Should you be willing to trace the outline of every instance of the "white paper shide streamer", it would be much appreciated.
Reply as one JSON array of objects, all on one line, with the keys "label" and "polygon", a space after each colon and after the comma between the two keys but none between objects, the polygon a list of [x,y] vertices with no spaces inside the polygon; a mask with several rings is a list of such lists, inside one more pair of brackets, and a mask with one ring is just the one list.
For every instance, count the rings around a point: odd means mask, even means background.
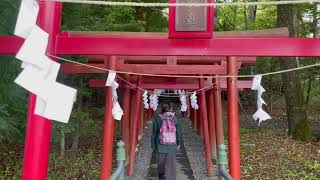
[{"label": "white paper shide streamer", "polygon": [[154,110],[155,111],[157,110],[158,104],[159,103],[158,96],[165,90],[159,89],[155,89],[153,93],[153,95],[152,93],[149,97],[150,103],[150,108]]},{"label": "white paper shide streamer", "polygon": [[18,52],[16,58],[22,61],[22,66],[23,70],[15,80],[17,84],[36,95],[37,95],[35,110],[35,114],[44,117],[48,119],[66,123],[69,121],[74,102],[76,101],[76,96],[77,90],[56,82],[56,79],[61,65],[51,60],[45,55],[49,36],[47,32],[46,32],[36,25],[36,22],[39,10],[39,6],[37,0],[22,0],[14,34],[25,39],[24,43]]},{"label": "white paper shide streamer", "polygon": [[148,101],[148,92],[146,91],[144,91],[143,98],[144,107],[145,109],[149,109],[150,107]]},{"label": "white paper shide streamer", "polygon": [[187,110],[187,99],[184,89],[183,91],[179,90],[179,93],[181,105],[181,112],[186,112]]},{"label": "white paper shide streamer", "polygon": [[261,122],[266,120],[271,119],[270,115],[263,110],[263,106],[264,104],[266,105],[265,101],[262,99],[262,95],[265,91],[265,90],[261,85],[262,75],[256,75],[255,77],[254,75],[253,83],[251,89],[257,91],[257,110],[253,115],[254,120],[259,120],[259,126]]},{"label": "white paper shide streamer", "polygon": [[117,73],[113,71],[109,71],[108,77],[105,85],[112,88],[112,102],[113,100],[112,114],[114,118],[114,119],[118,120],[122,120],[121,119],[123,115],[123,111],[118,101],[118,98],[117,91],[116,91],[119,86],[119,85],[115,80],[116,74]]},{"label": "white paper shide streamer", "polygon": [[190,99],[191,107],[196,110],[200,109],[199,108],[198,104],[197,103],[197,99],[196,92],[194,92],[190,97]]}]

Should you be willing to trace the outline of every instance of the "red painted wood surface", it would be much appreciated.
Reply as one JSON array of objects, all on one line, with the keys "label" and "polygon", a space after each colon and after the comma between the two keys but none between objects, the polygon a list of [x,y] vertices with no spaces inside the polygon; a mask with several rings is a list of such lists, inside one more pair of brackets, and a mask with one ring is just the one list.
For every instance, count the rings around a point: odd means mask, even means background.
[{"label": "red painted wood surface", "polygon": [[199,135],[203,138],[203,116],[202,109],[200,109],[204,107],[201,106],[202,100],[200,96],[201,95],[197,95],[197,102],[199,106],[199,109],[197,111],[198,115],[197,116],[197,130]]},{"label": "red painted wood surface", "polygon": [[[112,108],[113,104],[112,99],[112,88],[110,87],[105,87],[106,95],[105,100],[105,104],[104,125],[103,140],[102,151],[102,155],[101,168],[100,179],[109,179],[111,175],[112,171],[112,165],[113,153],[112,155],[113,146],[112,146],[114,138],[114,119],[112,113]],[[116,57],[112,56],[109,60],[108,64],[108,68],[112,69],[115,67],[116,61]]]},{"label": "red painted wood surface", "polygon": [[[225,74],[227,73],[226,64],[224,65],[191,65],[193,66],[187,65],[162,65],[156,64],[158,65],[152,64],[125,64],[117,63],[115,70],[119,71],[136,73],[151,74],[170,74],[174,75],[193,74],[197,74],[201,73],[206,74]],[[71,63],[63,63],[62,66],[62,71],[65,73],[72,74],[83,73],[106,73],[106,71],[102,70]],[[106,69],[105,65],[103,64],[88,64],[88,65],[100,68],[102,68]]]},{"label": "red painted wood surface", "polygon": [[16,54],[24,42],[24,39],[19,37],[13,36],[0,36],[0,54]]},{"label": "red painted wood surface", "polygon": [[143,115],[144,113],[143,120],[144,124],[143,122],[143,128],[145,128],[147,124],[148,118],[148,109],[143,109]]},{"label": "red painted wood surface", "polygon": [[215,118],[214,107],[214,102],[213,89],[206,91],[207,97],[206,95],[207,106],[207,110],[209,133],[210,146],[211,158],[216,160],[217,158],[217,153],[216,136]]},{"label": "red painted wood surface", "polygon": [[193,130],[198,133],[197,128],[198,130],[198,124],[199,126],[198,121],[199,117],[198,114],[198,110],[194,110],[194,114],[193,125]]},{"label": "red painted wood surface", "polygon": [[[150,79],[146,77],[145,76],[144,80],[150,82],[150,80],[156,82],[154,83],[143,83],[141,84],[141,88],[148,89],[180,89],[195,90],[200,89],[198,82],[197,84],[197,79],[179,79],[179,80],[176,84],[172,84],[168,82],[166,82],[158,78],[158,79],[150,77]],[[239,80],[238,83],[238,90],[249,89],[251,89],[252,84],[252,80]],[[89,87],[96,88],[100,88],[105,87],[105,80],[90,80],[89,83]],[[227,88],[226,81],[221,81],[220,86],[221,90],[226,90]],[[120,86],[127,86],[131,88],[136,88],[134,87],[129,85],[124,82],[120,81],[119,82]]]},{"label": "red painted wood surface", "polygon": [[131,110],[130,106],[130,102],[131,96],[130,89],[128,88],[124,88],[123,95],[123,110],[124,114],[122,120],[122,138],[125,143],[126,157],[126,159],[128,159],[130,143],[130,135],[129,131],[130,127],[130,110]]},{"label": "red painted wood surface", "polygon": [[[141,118],[141,114],[140,117],[138,112],[140,108],[141,110],[142,101],[142,97],[141,99],[142,93],[141,91],[137,89],[135,95],[136,99],[136,103],[135,105],[131,107],[136,109],[135,111],[134,120],[132,128],[132,134],[130,148],[130,158],[129,162],[128,175],[131,176],[133,175],[134,170],[134,166],[135,162],[136,152],[135,153],[137,143],[138,129],[138,122]],[[140,86],[142,82],[142,78],[139,78],[138,86]]]},{"label": "red painted wood surface", "polygon": [[[220,32],[215,32],[214,37],[217,38],[247,38],[251,37],[260,38],[264,37],[265,38],[279,38],[288,37],[289,33],[287,28],[273,28],[275,29],[259,30],[236,31]],[[141,33],[133,32],[62,32],[59,36],[68,37],[93,37],[91,38],[100,37],[116,37],[131,38],[135,37],[144,39],[148,39],[158,37],[163,39],[167,39],[167,33],[153,33],[139,32]],[[23,42],[23,39],[13,36],[0,36],[0,42],[2,42],[0,45],[0,54],[16,54]],[[57,54],[61,54],[58,51]],[[103,53],[97,53],[100,54],[105,54]],[[202,57],[206,58],[205,56]]]},{"label": "red painted wood surface", "polygon": [[[28,116],[26,133],[25,140],[24,155],[22,175],[22,180],[43,180],[47,179],[48,164],[50,151],[50,145],[52,121],[34,114],[35,107],[37,96],[29,92],[29,97]],[[60,29],[60,25],[61,17],[60,15],[62,7],[62,4],[57,2],[51,2],[39,1],[40,8],[38,20],[38,25],[44,30],[49,33],[49,40],[47,50],[47,52],[54,55],[55,53],[55,47],[56,41],[55,37]],[[16,43],[22,43],[22,39],[17,38],[13,37],[14,41],[2,41],[3,39],[0,40],[0,53],[4,51],[12,53],[12,51],[16,51],[21,47],[13,45]]]},{"label": "red painted wood surface", "polygon": [[[205,91],[203,90],[201,91],[200,92],[199,99],[201,99],[199,103],[200,108],[200,112],[202,116],[202,127],[203,137],[204,141],[205,153],[207,168],[207,173],[208,177],[210,177],[214,174],[212,174],[213,170],[212,159],[211,154],[209,128],[207,107],[206,100]],[[202,89],[204,86],[204,79],[199,79],[199,84]]]},{"label": "red painted wood surface", "polygon": [[[240,180],[240,139],[239,124],[238,103],[238,82],[237,78],[228,78],[227,80],[228,92],[227,90],[228,98],[228,129],[229,149],[228,147],[229,153],[229,164],[230,174],[234,180]],[[228,73],[231,75],[236,75],[238,72],[237,62],[235,57],[229,57],[228,62]]]},{"label": "red painted wood surface", "polygon": [[216,124],[216,131],[217,145],[224,144],[224,131],[222,114],[222,110],[221,93],[220,82],[219,78],[213,78],[213,84],[214,82],[217,86],[216,85],[214,89],[213,87],[214,101],[214,108]]},{"label": "red painted wood surface", "polygon": [[[176,60],[177,60],[177,64],[182,65],[190,64],[207,65],[212,65],[215,63],[221,63],[221,61],[226,61],[226,56],[175,56]],[[126,64],[167,64],[167,56],[119,56],[118,58],[124,60],[122,61]],[[88,56],[88,62],[91,63],[101,63],[105,61],[106,56],[102,55],[90,55],[92,56]],[[255,65],[256,63],[256,57],[239,57],[239,61],[241,61],[242,65],[246,66],[247,65]]]},{"label": "red painted wood surface", "polygon": [[201,39],[169,39],[161,37],[152,37],[148,38],[140,37],[106,36],[95,36],[69,37],[63,35],[58,37],[57,51],[59,54],[72,55],[129,55],[136,56],[140,55],[147,56],[210,56],[289,56],[320,56],[320,38],[223,38]]}]

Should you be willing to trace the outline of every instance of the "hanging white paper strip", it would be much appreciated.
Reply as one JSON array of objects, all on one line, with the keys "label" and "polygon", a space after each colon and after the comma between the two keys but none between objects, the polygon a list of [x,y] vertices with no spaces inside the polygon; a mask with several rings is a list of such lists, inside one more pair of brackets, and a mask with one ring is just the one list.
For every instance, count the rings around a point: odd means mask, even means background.
[{"label": "hanging white paper strip", "polygon": [[114,119],[118,120],[122,120],[121,119],[123,115],[123,111],[121,107],[120,106],[119,102],[117,100],[113,105],[112,112],[112,116],[113,114]]},{"label": "hanging white paper strip", "polygon": [[115,82],[116,72],[112,71],[109,71],[108,77],[106,82],[105,86],[109,86],[109,87],[113,86],[114,80]]},{"label": "hanging white paper strip", "polygon": [[197,99],[196,92],[194,92],[190,97],[190,101],[191,107],[195,109],[196,110],[200,109],[199,108],[198,104],[197,103]]},{"label": "hanging white paper strip", "polygon": [[45,78],[44,79],[43,71],[41,71],[37,68],[33,66],[27,66],[18,76],[15,80],[15,84],[16,83],[27,90],[43,98],[47,97],[47,89],[46,84],[47,82]]},{"label": "hanging white paper strip", "polygon": [[[55,82],[60,68],[60,64],[53,61],[49,60],[49,65],[47,70],[43,70],[41,74],[43,73],[44,74],[44,78],[47,84],[48,83],[53,83]],[[39,96],[38,95],[36,102],[35,110],[35,114],[42,116],[44,116],[44,114],[46,106],[46,101],[42,98]],[[76,102],[76,98],[75,97],[74,102]],[[28,65],[31,66],[33,65]]]},{"label": "hanging white paper strip", "polygon": [[259,120],[259,126],[261,122],[266,120],[271,119],[270,115],[267,113],[261,108],[259,108],[253,115],[254,120]]},{"label": "hanging white paper strip", "polygon": [[36,0],[22,0],[21,2],[20,9],[17,20],[14,33],[15,35],[26,39],[28,37],[32,30],[35,25],[36,27],[36,23],[39,10],[39,6]]},{"label": "hanging white paper strip", "polygon": [[45,111],[43,117],[53,120],[65,123],[68,123],[72,110],[75,97],[77,93],[77,90],[59,83],[55,82],[56,83],[49,84],[49,89],[53,89],[48,93],[48,96],[46,102],[46,106]]},{"label": "hanging white paper strip", "polygon": [[16,56],[17,59],[19,59],[24,62],[27,63],[31,64],[41,69],[45,69],[47,65],[48,61],[46,60],[48,59],[45,55],[46,50],[48,42],[48,34],[40,28],[38,26],[34,26],[30,34],[20,49]]},{"label": "hanging white paper strip", "polygon": [[187,99],[185,93],[185,91],[180,91],[180,95],[181,107],[181,112],[186,112],[187,110],[187,101],[186,103]]},{"label": "hanging white paper strip", "polygon": [[143,99],[144,107],[145,109],[149,109],[150,108],[148,102],[148,95],[146,90],[143,95]]},{"label": "hanging white paper strip", "polygon": [[158,104],[158,94],[156,90],[153,91],[155,92],[151,95],[150,96],[149,98],[150,102],[150,108],[152,108],[155,112],[157,110]]},{"label": "hanging white paper strip", "polygon": [[261,122],[266,120],[271,119],[271,118],[268,113],[266,113],[263,109],[263,105],[266,105],[265,101],[262,99],[262,95],[265,91],[265,90],[261,85],[262,75],[256,75],[255,77],[254,75],[253,83],[251,89],[257,91],[257,110],[253,115],[254,120],[259,120],[259,126]]}]

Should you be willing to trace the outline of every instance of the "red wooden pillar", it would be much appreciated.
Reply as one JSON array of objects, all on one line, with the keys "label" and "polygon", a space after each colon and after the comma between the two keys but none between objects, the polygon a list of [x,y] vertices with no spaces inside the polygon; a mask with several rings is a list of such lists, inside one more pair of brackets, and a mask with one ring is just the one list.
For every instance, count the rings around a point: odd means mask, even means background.
[{"label": "red wooden pillar", "polygon": [[[203,102],[201,99],[200,95],[199,94],[197,99],[198,101],[199,109],[197,111],[197,129],[198,133],[202,138],[203,136],[203,117],[204,113],[203,115],[202,110],[203,107],[201,105]],[[204,102],[205,103],[205,100]]]},{"label": "red wooden pillar", "polygon": [[207,91],[207,104],[208,110],[207,108],[208,116],[208,122],[209,130],[210,144],[211,156],[213,160],[216,160],[217,158],[217,154],[216,137],[216,131],[215,122],[214,105],[214,100],[213,91],[212,89]]},{"label": "red wooden pillar", "polygon": [[[50,141],[51,133],[52,121],[34,114],[35,107],[37,96],[29,92],[28,118],[27,121],[27,126],[25,140],[25,144],[23,166],[22,179],[27,180],[45,180],[47,176],[49,155],[50,147]],[[49,34],[49,40],[47,50],[48,54],[55,55],[55,51],[56,35],[60,32],[61,16],[61,12],[62,4],[58,2],[54,2],[40,1],[40,9],[38,19],[38,25]]]},{"label": "red wooden pillar", "polygon": [[[134,170],[135,156],[136,155],[135,153],[137,141],[138,129],[138,122],[140,117],[141,119],[141,116],[139,116],[139,113],[135,113],[134,120],[132,128],[132,134],[130,148],[130,157],[129,164],[128,175],[130,176],[132,175]],[[136,107],[136,112],[138,112],[142,105],[142,98],[138,98],[141,97],[142,93],[139,89],[136,89],[136,103],[134,107]],[[139,75],[138,86],[141,86],[142,80],[140,76]]]},{"label": "red wooden pillar", "polygon": [[[113,154],[112,154],[114,135],[114,119],[112,115],[112,109],[113,105],[112,98],[112,88],[110,87],[106,87],[105,89],[106,93],[105,100],[105,104],[104,125],[103,143],[102,150],[102,157],[101,168],[100,179],[109,179],[111,175],[112,171],[112,162]],[[110,56],[109,60],[108,61],[108,68],[110,69],[114,69],[116,64],[116,56]]]},{"label": "red wooden pillar", "polygon": [[[240,142],[239,127],[238,106],[238,86],[237,79],[236,77],[232,77],[227,79],[227,85],[228,91],[227,89],[228,97],[228,127],[229,149],[229,160],[230,164],[229,168],[230,170],[230,174],[234,180],[240,180]],[[238,71],[237,65],[237,61],[236,57],[228,57],[228,63],[227,67],[229,76],[230,75],[237,75]]]},{"label": "red wooden pillar", "polygon": [[[142,108],[140,105],[137,112],[138,112],[139,119],[138,120],[138,125],[137,129],[138,127],[138,132],[137,136],[140,136],[142,132],[142,127],[141,129],[142,123]],[[142,97],[138,96],[135,98],[142,99]],[[139,91],[141,90],[136,90]]]},{"label": "red wooden pillar", "polygon": [[130,127],[129,131],[130,137],[130,148],[131,146],[132,140],[131,142],[133,132],[133,128],[134,120],[136,112],[136,99],[135,94],[136,96],[136,91],[132,89],[130,93],[131,93],[130,106]]},{"label": "red wooden pillar", "polygon": [[[208,125],[207,111],[206,104],[206,99],[204,90],[200,91],[200,105],[199,103],[201,113],[202,115],[202,121],[203,133],[205,149],[205,153],[207,165],[207,174],[210,178],[212,175],[212,164],[210,146],[210,141]],[[199,81],[200,88],[203,88],[204,86],[204,80],[202,77]]]},{"label": "red wooden pillar", "polygon": [[143,119],[144,121],[143,128],[145,128],[147,124],[148,118],[148,109],[143,109],[144,115]]},{"label": "red wooden pillar", "polygon": [[[187,99],[187,117],[189,117],[190,119],[191,113],[191,108],[190,101],[191,100]],[[187,97],[188,97],[188,96],[187,95]]]},{"label": "red wooden pillar", "polygon": [[193,112],[194,110],[193,126],[194,124],[193,129],[196,133],[198,128],[198,126],[197,128],[198,124],[198,117],[199,119],[198,112],[200,110],[195,110],[194,108]]},{"label": "red wooden pillar", "polygon": [[142,105],[140,107],[140,130],[139,135],[141,139],[144,131],[144,109]]},{"label": "red wooden pillar", "polygon": [[213,82],[215,85],[214,89],[213,87],[214,103],[214,107],[216,123],[216,132],[217,146],[223,144],[224,144],[224,131],[222,113],[222,108],[221,97],[220,80],[217,78],[215,78],[214,77]]},{"label": "red wooden pillar", "polygon": [[[122,138],[125,143],[126,156],[127,158],[129,154],[130,140],[130,135],[129,131],[130,127],[130,102],[131,96],[130,89],[125,87],[124,89],[123,96],[123,111],[124,113],[122,121]],[[128,80],[128,76],[126,76],[127,81]]]},{"label": "red wooden pillar", "polygon": [[194,109],[192,108],[190,108],[190,118],[191,124],[191,128],[193,128],[194,124]]}]

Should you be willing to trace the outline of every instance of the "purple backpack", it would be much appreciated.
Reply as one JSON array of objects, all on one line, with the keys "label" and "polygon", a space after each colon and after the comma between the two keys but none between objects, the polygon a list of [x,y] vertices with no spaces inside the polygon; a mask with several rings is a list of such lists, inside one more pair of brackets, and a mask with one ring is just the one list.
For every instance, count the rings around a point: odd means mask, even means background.
[{"label": "purple backpack", "polygon": [[160,144],[167,145],[175,145],[176,143],[176,128],[174,118],[175,113],[166,112],[168,113],[159,114],[159,115],[162,119],[162,124],[160,128],[160,132],[159,136],[160,140]]}]

